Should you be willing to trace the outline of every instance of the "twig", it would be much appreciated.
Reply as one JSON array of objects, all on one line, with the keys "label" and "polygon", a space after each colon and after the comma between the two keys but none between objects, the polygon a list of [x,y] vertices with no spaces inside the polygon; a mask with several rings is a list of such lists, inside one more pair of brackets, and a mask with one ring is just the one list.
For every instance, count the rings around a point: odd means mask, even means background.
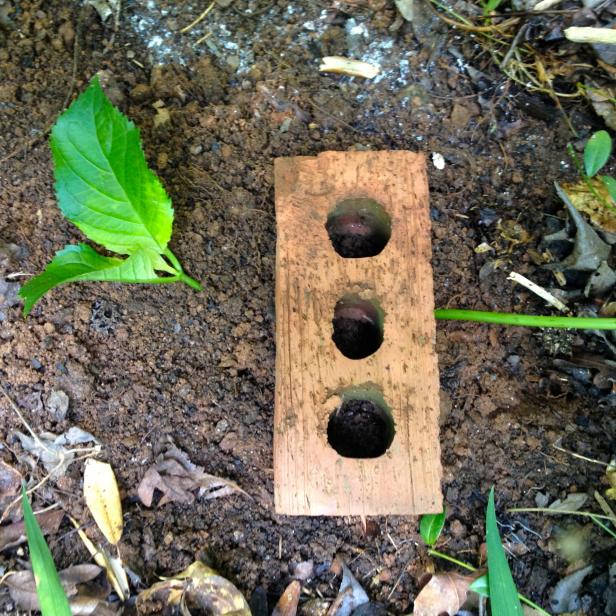
[{"label": "twig", "polygon": [[521,39],[525,34],[528,27],[528,23],[524,23],[518,30],[512,42],[510,47],[504,57],[500,64],[500,67],[503,72],[515,51]]},{"label": "twig", "polygon": [[188,32],[202,21],[209,14],[216,4],[216,0],[212,0],[209,6],[191,23],[180,30],[181,33],[185,33]]},{"label": "twig", "polygon": [[609,466],[608,463],[602,461],[587,457],[564,448],[560,444],[561,440],[562,442],[562,437],[556,440],[556,442],[552,444],[552,447],[562,452],[570,455],[576,458],[589,462],[604,466],[606,467]]},{"label": "twig", "polygon": [[212,36],[212,32],[210,31],[198,39],[194,44],[195,46],[200,44],[206,40],[211,36]]},{"label": "twig", "polygon": [[545,289],[517,272],[511,272],[508,277],[508,280],[514,281],[537,295],[543,299],[549,304],[561,311],[566,313],[570,312],[566,305],[552,294]]}]

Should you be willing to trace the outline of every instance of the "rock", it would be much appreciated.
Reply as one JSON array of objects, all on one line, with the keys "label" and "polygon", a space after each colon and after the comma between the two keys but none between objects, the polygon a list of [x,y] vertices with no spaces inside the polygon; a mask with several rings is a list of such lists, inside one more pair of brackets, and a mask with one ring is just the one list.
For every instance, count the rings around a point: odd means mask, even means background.
[{"label": "rock", "polygon": [[293,573],[293,577],[301,581],[305,581],[313,577],[314,573],[314,564],[312,560],[308,560],[297,564],[294,569]]},{"label": "rock", "polygon": [[67,49],[71,49],[74,43],[75,37],[75,31],[71,22],[65,22],[58,28],[58,33]]},{"label": "rock", "polygon": [[69,408],[69,397],[63,390],[53,390],[46,401],[46,407],[56,422],[60,422],[65,419]]}]

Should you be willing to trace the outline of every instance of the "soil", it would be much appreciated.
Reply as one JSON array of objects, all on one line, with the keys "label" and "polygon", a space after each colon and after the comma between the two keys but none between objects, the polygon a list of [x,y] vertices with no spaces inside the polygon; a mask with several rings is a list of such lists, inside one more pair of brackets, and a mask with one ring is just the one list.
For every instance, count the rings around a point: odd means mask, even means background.
[{"label": "soil", "polygon": [[375,458],[383,455],[391,444],[393,433],[392,418],[388,418],[384,411],[371,401],[359,399],[352,399],[342,403],[339,409],[332,414],[329,420],[327,430],[328,442],[341,456],[353,458]]},{"label": "soil", "polygon": [[[543,233],[565,217],[551,185],[575,177],[566,155],[569,127],[549,101],[514,91],[469,38],[433,19],[427,31],[397,22],[393,2],[252,1],[223,2],[187,34],[179,31],[202,12],[206,3],[134,0],[124,2],[116,30],[113,17],[104,24],[92,6],[67,0],[0,0],[0,232],[3,281],[0,290],[0,381],[36,431],[60,433],[75,425],[96,435],[121,487],[125,517],[121,556],[145,587],[203,557],[249,596],[262,587],[273,603],[304,560],[315,564],[305,592],[334,598],[339,582],[329,568],[336,554],[343,556],[372,598],[397,615],[410,612],[422,575],[433,566],[420,539],[417,517],[390,517],[369,519],[283,517],[274,514],[272,463],[274,376],[274,257],[273,159],[278,156],[313,155],[325,150],[408,149],[426,152],[430,179],[436,306],[544,314],[542,301],[506,279],[512,269],[546,285],[552,278],[534,259]],[[554,546],[557,533],[578,525],[590,532],[589,549],[594,569],[580,590],[589,614],[606,614],[608,565],[614,558],[606,536],[578,519],[511,513],[507,510],[603,488],[603,467],[555,450],[554,443],[604,463],[614,455],[616,428],[610,379],[594,385],[592,362],[583,375],[556,363],[583,354],[596,360],[609,352],[600,337],[474,324],[440,322],[436,339],[442,386],[442,456],[447,520],[440,549],[479,565],[489,487],[496,486],[498,515],[519,590],[546,608],[554,585],[574,568]],[[140,127],[147,158],[174,201],[175,219],[171,248],[189,274],[204,283],[200,294],[184,285],[74,284],[53,290],[25,320],[14,296],[24,277],[41,271],[57,250],[84,237],[60,215],[55,200],[47,133],[56,116],[99,70],[111,99]],[[137,485],[153,462],[156,445],[170,439],[208,472],[236,481],[249,495],[147,509],[137,500]],[[35,509],[57,502],[100,540],[81,497],[82,462],[74,462],[64,477],[37,490]],[[15,432],[24,429],[6,401],[0,402],[0,458],[29,478],[43,479],[44,471],[28,467]],[[371,82],[317,72],[322,55],[350,55],[382,65],[382,73]],[[83,545],[66,520],[61,533],[49,538],[59,568],[91,560]],[[567,110],[582,142],[598,121],[579,104]],[[24,553],[18,548],[0,552],[0,571],[25,568]],[[67,413],[51,413],[50,395],[65,391],[70,401]],[[15,610],[9,596],[0,588],[0,610]],[[433,152],[444,156],[444,169],[432,165]]]},{"label": "soil", "polygon": [[380,324],[380,316],[376,307],[368,301],[350,298],[339,301],[335,308],[332,323],[333,332],[332,339],[340,352],[345,356],[351,359],[360,359],[365,358],[376,352],[383,342],[383,328]]}]

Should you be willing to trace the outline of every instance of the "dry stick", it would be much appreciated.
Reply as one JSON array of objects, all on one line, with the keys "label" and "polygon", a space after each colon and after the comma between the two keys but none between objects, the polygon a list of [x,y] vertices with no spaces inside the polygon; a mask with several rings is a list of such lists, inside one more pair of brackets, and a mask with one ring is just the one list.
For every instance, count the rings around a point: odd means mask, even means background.
[{"label": "dry stick", "polygon": [[541,298],[555,308],[563,312],[569,313],[570,311],[566,305],[547,290],[520,274],[512,271],[509,275],[508,279],[521,285]]},{"label": "dry stick", "polygon": [[552,444],[552,447],[562,452],[570,455],[574,457],[582,460],[600,465],[607,467],[609,464],[605,462],[584,456],[573,451],[563,448],[560,444],[562,437],[559,437],[556,442]]},{"label": "dry stick", "polygon": [[528,23],[524,23],[518,30],[511,44],[511,45],[500,64],[500,69],[504,71],[506,67],[514,53],[521,39],[524,35],[528,28]]},{"label": "dry stick", "polygon": [[212,0],[209,6],[191,23],[180,30],[181,33],[185,33],[188,32],[202,21],[209,14],[216,4],[216,0]]}]

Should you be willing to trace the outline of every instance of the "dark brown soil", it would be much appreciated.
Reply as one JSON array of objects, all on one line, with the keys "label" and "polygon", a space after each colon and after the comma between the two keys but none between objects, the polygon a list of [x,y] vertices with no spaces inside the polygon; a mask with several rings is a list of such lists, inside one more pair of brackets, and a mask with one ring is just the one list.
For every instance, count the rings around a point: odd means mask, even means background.
[{"label": "dark brown soil", "polygon": [[388,418],[384,411],[371,401],[358,399],[352,399],[342,403],[339,409],[332,414],[329,420],[327,430],[328,442],[341,456],[353,458],[374,458],[383,455],[390,445],[393,438],[393,429],[392,420]]},{"label": "dark brown soil", "polygon": [[[121,555],[145,586],[204,557],[249,596],[262,585],[272,601],[289,582],[298,563],[312,559],[316,571],[306,585],[309,593],[335,597],[338,582],[328,570],[336,553],[342,554],[371,597],[398,615],[410,611],[419,580],[430,565],[414,516],[372,519],[283,517],[273,512],[274,284],[275,230],[273,196],[273,158],[336,149],[411,149],[427,153],[430,178],[436,306],[544,313],[543,302],[506,280],[511,269],[548,285],[551,276],[532,257],[549,222],[564,218],[551,184],[574,176],[564,153],[571,132],[549,101],[521,102],[485,56],[476,57],[473,39],[451,32],[436,19],[425,34],[406,23],[396,30],[394,2],[347,3],[238,0],[226,8],[218,5],[201,25],[185,35],[178,32],[205,8],[204,2],[125,1],[116,33],[112,18],[104,25],[93,8],[71,0],[0,0],[0,239],[17,247],[1,252],[2,275],[16,274],[0,290],[0,381],[37,431],[62,432],[75,425],[97,436],[121,486],[125,516]],[[595,386],[591,367],[586,380],[553,364],[583,351],[596,358],[608,352],[601,338],[475,324],[439,323],[436,343],[441,370],[443,490],[448,513],[440,548],[476,565],[480,563],[486,496],[494,484],[502,535],[514,555],[511,568],[521,591],[544,606],[569,565],[550,539],[562,528],[584,524],[578,519],[507,513],[510,507],[534,506],[538,492],[551,501],[574,491],[591,493],[602,488],[603,467],[554,450],[555,441],[587,457],[609,461],[616,433],[610,378]],[[147,157],[174,201],[175,221],[171,247],[189,274],[204,283],[200,294],[183,285],[75,284],[53,290],[25,320],[14,300],[15,284],[40,271],[57,250],[84,237],[61,216],[55,202],[47,132],[55,117],[97,71],[105,71],[108,95],[140,126]],[[153,448],[168,437],[208,472],[234,480],[251,495],[149,509],[138,503],[136,488],[153,461]],[[614,550],[600,531],[592,529],[590,547],[594,569],[582,588],[589,614],[604,614],[608,567]],[[76,462],[62,479],[37,491],[36,509],[57,501],[81,523],[91,523],[81,495],[82,462]],[[320,55],[351,55],[380,63],[384,72],[372,82],[318,74]],[[26,465],[14,431],[24,429],[4,400],[0,404],[0,458],[29,477],[45,474]],[[59,568],[91,560],[69,522],[49,541]],[[52,390],[66,391],[71,401],[66,418],[50,412],[48,400]],[[579,105],[569,112],[581,140],[589,136],[591,115]],[[16,549],[0,552],[0,571],[25,568],[24,554]],[[171,119],[158,127],[154,122],[162,101]],[[440,171],[430,163],[432,153],[442,153],[446,164]],[[13,610],[12,602],[0,588],[0,610]],[[479,85],[470,78],[467,65],[484,73]],[[487,253],[474,250],[484,242],[493,246]]]},{"label": "dark brown soil", "polygon": [[370,302],[359,299],[343,299],[338,302],[334,311],[332,340],[343,355],[351,359],[360,359],[365,358],[376,352],[383,342],[383,329],[377,309]]}]

